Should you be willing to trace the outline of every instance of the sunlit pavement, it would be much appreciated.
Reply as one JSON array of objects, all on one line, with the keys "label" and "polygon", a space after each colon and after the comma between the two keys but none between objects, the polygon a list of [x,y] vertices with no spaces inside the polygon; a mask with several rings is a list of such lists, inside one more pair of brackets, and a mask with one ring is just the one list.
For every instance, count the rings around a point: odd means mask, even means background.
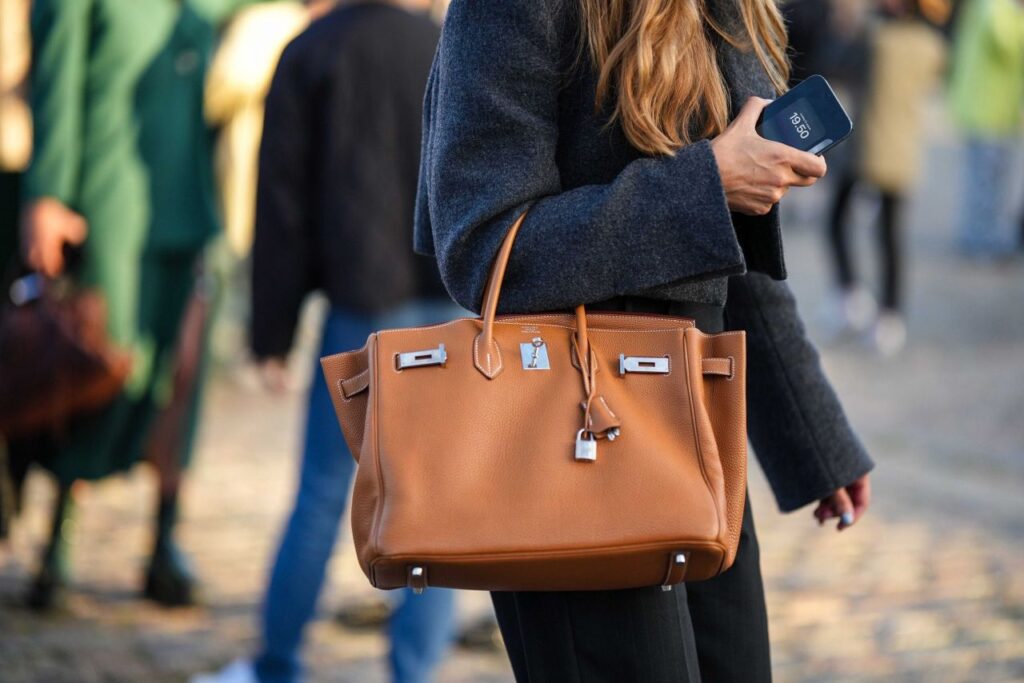
[{"label": "sunlit pavement", "polygon": [[[808,509],[788,516],[779,515],[758,470],[752,474],[752,498],[762,545],[777,681],[873,681],[986,682],[1024,680],[1024,265],[993,268],[959,262],[949,248],[956,196],[953,150],[938,146],[930,156],[930,189],[911,206],[913,257],[910,290],[910,345],[902,355],[883,362],[855,340],[823,347],[824,360],[853,420],[878,463],[872,513],[848,533],[815,526]],[[188,492],[181,537],[205,583],[206,607],[181,611],[159,610],[136,598],[146,553],[153,484],[146,471],[82,489],[80,519],[74,530],[74,588],[65,614],[42,619],[15,607],[45,530],[49,485],[39,476],[31,482],[28,514],[0,559],[0,681],[7,683],[85,683],[95,681],[176,681],[249,652],[254,642],[254,617],[270,554],[293,490],[300,395],[275,400],[243,380],[221,376],[211,388],[198,461]],[[387,646],[381,635],[349,633],[331,622],[330,612],[345,600],[368,592],[346,539],[340,543],[321,617],[312,627],[307,653],[314,681],[386,681],[381,658]],[[825,342],[817,317],[827,289],[818,229],[807,226],[816,204],[813,199],[797,205],[787,244],[792,282],[815,339]],[[503,657],[455,651],[438,676],[440,681],[510,681]],[[466,594],[461,608],[465,619],[487,608],[483,594]],[[873,216],[868,207],[861,212],[862,223]]]}]

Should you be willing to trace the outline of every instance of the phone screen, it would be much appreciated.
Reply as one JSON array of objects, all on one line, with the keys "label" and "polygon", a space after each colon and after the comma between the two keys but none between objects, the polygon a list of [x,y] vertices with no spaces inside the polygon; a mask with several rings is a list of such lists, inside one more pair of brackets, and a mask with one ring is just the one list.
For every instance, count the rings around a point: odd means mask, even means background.
[{"label": "phone screen", "polygon": [[805,151],[811,150],[827,137],[825,127],[819,118],[814,109],[806,98],[798,98],[788,105],[775,112],[761,123],[761,131],[763,136],[769,139],[778,141]]},{"label": "phone screen", "polygon": [[782,143],[815,154],[822,154],[849,136],[852,131],[852,122],[826,80],[821,75],[812,75],[765,107],[756,127],[757,132],[767,139]]}]

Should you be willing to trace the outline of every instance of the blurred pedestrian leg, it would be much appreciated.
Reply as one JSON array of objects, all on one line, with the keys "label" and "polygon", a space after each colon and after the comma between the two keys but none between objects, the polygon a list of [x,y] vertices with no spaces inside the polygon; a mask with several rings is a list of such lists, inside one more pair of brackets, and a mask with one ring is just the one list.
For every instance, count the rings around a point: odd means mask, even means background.
[{"label": "blurred pedestrian leg", "polygon": [[963,193],[958,232],[958,247],[966,256],[981,257],[996,257],[1008,255],[1015,247],[1015,238],[1009,206],[1016,142],[1014,138],[1003,138],[971,136],[965,142],[963,173]]},{"label": "blurred pedestrian leg", "polygon": [[[904,304],[905,254],[903,245],[902,208],[918,179],[924,142],[922,127],[924,104],[938,82],[943,70],[946,54],[945,44],[937,29],[927,18],[918,0],[891,0],[881,10],[866,39],[871,66],[865,85],[864,104],[856,127],[861,131],[856,140],[856,164],[840,177],[831,210],[830,238],[838,288],[835,298],[834,326],[840,331],[864,332],[871,328],[871,341],[878,352],[887,357],[899,352],[905,344]],[[876,241],[881,281],[878,308],[868,288],[861,285],[850,249],[849,210],[857,185],[871,189],[879,198]]]},{"label": "blurred pedestrian leg", "polygon": [[178,548],[173,536],[177,521],[178,499],[184,465],[191,450],[199,414],[200,398],[207,357],[205,350],[214,305],[212,279],[199,273],[179,326],[177,343],[163,407],[155,417],[147,438],[146,459],[156,468],[159,483],[155,538],[144,589],[145,596],[168,605],[187,605],[197,601],[193,573],[186,558]]},{"label": "blurred pedestrian leg", "polygon": [[62,606],[64,595],[61,587],[67,582],[69,571],[69,540],[73,516],[73,498],[71,486],[62,484],[58,489],[54,502],[49,540],[44,551],[40,566],[28,595],[27,604],[31,609],[44,610]]},{"label": "blurred pedestrian leg", "polygon": [[[361,347],[374,330],[431,324],[454,318],[461,312],[453,303],[439,301],[408,304],[378,316],[357,314],[337,308],[331,310],[324,325],[321,348],[315,362],[314,379],[309,397],[304,450],[296,500],[276,557],[263,609],[263,642],[254,667],[260,683],[290,683],[300,678],[299,648],[306,625],[312,619],[347,501],[355,464],[339,429],[330,396],[319,369],[319,356]],[[418,596],[402,590],[388,628],[392,638],[391,661],[395,682],[426,682],[450,641],[454,594],[446,589],[432,589]]]}]

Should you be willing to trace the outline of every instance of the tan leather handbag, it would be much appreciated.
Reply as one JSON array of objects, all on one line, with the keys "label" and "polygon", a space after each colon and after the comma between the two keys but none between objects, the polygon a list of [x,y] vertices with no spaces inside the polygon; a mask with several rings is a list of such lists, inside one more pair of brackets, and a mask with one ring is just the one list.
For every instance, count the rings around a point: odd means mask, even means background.
[{"label": "tan leather handbag", "polygon": [[484,590],[597,590],[673,584],[712,577],[730,567],[738,545],[746,488],[745,333],[703,334],[689,319],[642,314],[586,313],[496,316],[500,289],[514,240],[525,215],[518,219],[501,246],[485,293],[483,319],[463,319],[428,327],[375,332],[363,349],[324,358],[322,364],[344,435],[358,463],[352,506],[352,527],[360,566],[377,588],[440,586]]}]

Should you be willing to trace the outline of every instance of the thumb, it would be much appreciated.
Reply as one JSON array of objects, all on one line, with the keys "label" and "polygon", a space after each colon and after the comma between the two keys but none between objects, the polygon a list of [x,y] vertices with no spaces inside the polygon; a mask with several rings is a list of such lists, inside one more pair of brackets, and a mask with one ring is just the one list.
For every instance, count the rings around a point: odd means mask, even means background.
[{"label": "thumb", "polygon": [[746,101],[741,109],[734,122],[738,126],[753,130],[757,123],[759,117],[766,106],[773,101],[758,97],[750,97]]}]

